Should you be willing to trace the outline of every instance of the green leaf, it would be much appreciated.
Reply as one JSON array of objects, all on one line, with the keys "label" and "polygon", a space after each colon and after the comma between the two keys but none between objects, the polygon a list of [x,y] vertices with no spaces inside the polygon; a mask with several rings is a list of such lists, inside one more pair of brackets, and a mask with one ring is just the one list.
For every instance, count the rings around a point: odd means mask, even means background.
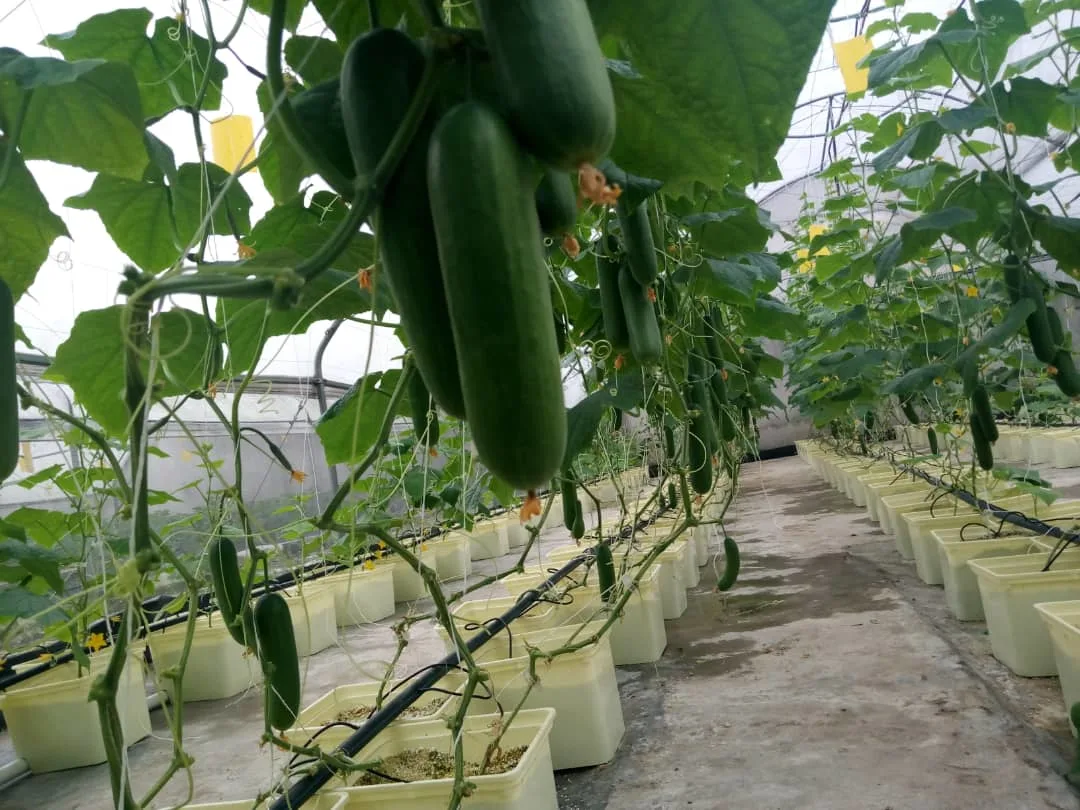
[{"label": "green leaf", "polygon": [[1047,215],[1037,220],[1035,224],[1035,235],[1045,250],[1057,260],[1062,269],[1075,273],[1080,267],[1080,219],[1071,217],[1051,216]]},{"label": "green leaf", "polygon": [[208,71],[208,87],[202,101],[202,110],[213,110],[221,107],[221,89],[227,74],[226,66],[216,57],[211,58],[208,41],[174,18],[161,18],[156,21],[152,38],[146,35],[152,15],[148,9],[120,9],[87,18],[69,33],[47,36],[43,44],[62,53],[67,60],[96,59],[128,65],[134,73],[145,117],[156,119],[183,105],[193,106]]},{"label": "green leaf", "polygon": [[337,42],[320,37],[302,36],[293,36],[285,43],[284,52],[286,62],[302,79],[306,85],[313,85],[339,77],[344,56],[342,49]]},{"label": "green leaf", "polygon": [[983,103],[996,109],[998,117],[1007,125],[1011,124],[1014,134],[1021,136],[1046,137],[1048,121],[1063,88],[1057,85],[1053,85],[1036,78],[1017,77],[1010,80],[1008,90],[1003,83],[994,84],[989,97]]},{"label": "green leaf", "polygon": [[756,300],[753,307],[741,311],[748,334],[781,340],[804,333],[806,327],[803,316],[791,307],[769,296],[763,296]]},{"label": "green leaf", "polygon": [[[982,64],[985,60],[990,81],[996,78],[1012,43],[1030,30],[1022,7],[1014,0],[983,0],[975,4],[975,15],[979,22],[977,28],[964,8],[959,8],[943,22],[935,38],[943,43],[959,72],[969,79],[980,81],[982,77]],[[974,33],[976,36],[962,37],[965,33]]]},{"label": "green leaf", "polygon": [[570,408],[567,413],[568,425],[567,445],[562,466],[563,470],[570,465],[581,452],[590,446],[605,413],[611,408],[628,411],[640,406],[645,400],[645,392],[644,381],[640,371],[618,374],[604,381],[604,386]]},{"label": "green leaf", "polygon": [[755,299],[754,278],[744,265],[726,261],[708,259],[694,270],[694,291],[715,299],[737,305],[751,305]]},{"label": "green leaf", "polygon": [[[123,359],[125,350],[124,307],[119,305],[102,309],[84,311],[77,316],[69,338],[58,347],[54,360],[43,376],[47,379],[68,384],[91,418],[112,435],[124,435],[129,416],[123,397],[124,379]],[[160,394],[164,396],[182,394],[201,387],[210,329],[201,314],[182,309],[171,309],[153,317],[150,328],[158,341],[156,382],[161,382]],[[148,370],[148,361],[143,362],[144,375]]]},{"label": "green leaf", "polygon": [[766,213],[740,189],[729,185],[717,190],[696,182],[693,187],[691,196],[683,196],[670,202],[669,213],[680,218],[680,224],[687,228],[704,252],[716,258],[725,258],[737,253],[761,251],[775,228]]},{"label": "green leaf", "polygon": [[[285,29],[290,32],[295,32],[300,22],[304,10],[309,0],[286,0],[286,7],[284,23]],[[269,16],[273,0],[248,0],[250,9]]]},{"label": "green leaf", "polygon": [[55,607],[57,601],[48,595],[38,594],[21,587],[0,587],[0,619],[8,620],[15,618],[27,619],[42,613],[40,620],[42,624],[63,620],[65,616],[61,610]]},{"label": "green leaf", "polygon": [[980,173],[973,172],[955,179],[944,186],[928,208],[935,211],[958,207],[975,211],[977,217],[967,222],[957,222],[949,227],[948,233],[970,249],[976,249],[981,238],[1006,224],[1013,208],[1013,194],[1010,188],[1014,185],[1021,194],[1029,193],[1027,185],[1019,177],[1011,184],[1003,174],[984,171]]},{"label": "green leaf", "polygon": [[60,558],[52,551],[33,544],[21,542],[13,539],[2,539],[0,543],[0,565],[14,563],[33,576],[41,577],[56,594],[63,594],[64,586],[59,570]]},{"label": "green leaf", "polygon": [[940,143],[943,133],[941,125],[935,121],[926,121],[905,131],[901,137],[887,149],[876,156],[872,162],[875,170],[881,172],[892,168],[899,164],[904,158],[924,159],[932,155]]},{"label": "green leaf", "polygon": [[1013,304],[1004,320],[989,330],[978,340],[972,344],[963,352],[957,358],[954,365],[958,370],[969,362],[976,360],[984,350],[1002,345],[1009,338],[1016,334],[1025,324],[1027,317],[1035,310],[1036,304],[1030,299],[1025,297]]},{"label": "green leaf", "polygon": [[735,167],[745,179],[766,180],[780,177],[774,158],[787,133],[796,100],[827,23],[833,0],[741,0],[737,3],[718,3],[713,0],[684,0],[675,6],[664,0],[644,0],[631,4],[617,0],[591,0],[588,5],[606,53],[629,68],[610,71],[617,104],[618,134],[611,158],[639,173],[664,180],[674,192],[695,179],[720,188]]},{"label": "green leaf", "polygon": [[90,189],[65,201],[67,207],[97,212],[110,236],[118,247],[143,271],[154,272],[173,266],[180,256],[169,200],[168,190],[160,183],[137,181],[102,173],[96,176]]},{"label": "green leaf", "polygon": [[[0,189],[0,276],[8,285],[15,301],[31,286],[41,265],[47,260],[51,246],[58,237],[69,235],[64,222],[52,212],[43,194],[18,153],[10,157],[7,181]],[[0,166],[8,157],[9,143],[0,139]]]},{"label": "green leaf", "polygon": [[70,63],[47,57],[27,57],[10,48],[0,48],[0,128],[9,131],[27,91],[33,89],[33,94],[27,110],[19,146],[23,158],[46,160],[72,165],[91,171],[106,172],[134,180],[140,179],[148,162],[143,136],[143,116],[137,87],[130,67],[119,63],[82,60]]},{"label": "green leaf", "polygon": [[949,367],[941,363],[935,363],[909,371],[900,377],[885,384],[881,389],[883,393],[902,395],[914,392],[920,392],[929,388],[935,379],[944,377]]},{"label": "green leaf", "polygon": [[951,207],[927,213],[901,226],[901,241],[902,247],[896,263],[902,263],[917,257],[927,248],[936,242],[943,233],[954,233],[957,226],[976,221],[978,217],[977,213],[969,208]]},{"label": "green leaf", "polygon": [[400,377],[401,370],[391,370],[386,372],[375,372],[358,379],[342,397],[332,404],[318,422],[316,430],[322,442],[328,464],[356,462],[363,457],[375,442],[389,407],[392,394]]},{"label": "green leaf", "polygon": [[5,516],[4,521],[22,527],[30,539],[40,547],[50,548],[71,533],[73,524],[77,524],[79,517],[68,513],[23,506]]},{"label": "green leaf", "polygon": [[[314,6],[328,27],[334,34],[338,42],[349,43],[370,30],[373,26],[368,14],[368,3],[354,0],[314,0]],[[380,0],[378,6],[381,25],[389,27],[398,27],[403,20],[407,31],[414,32],[423,29],[423,23],[414,8],[416,4],[406,0]],[[268,5],[270,0],[259,0]]]},{"label": "green leaf", "polygon": [[[229,173],[215,163],[186,163],[179,167],[175,185],[172,189],[172,199],[176,228],[181,244],[192,247],[201,239],[204,220],[212,204],[217,201],[230,178]],[[212,220],[209,224],[211,234],[239,237],[251,231],[249,215],[252,201],[238,180],[230,183],[223,199],[215,208]]]}]

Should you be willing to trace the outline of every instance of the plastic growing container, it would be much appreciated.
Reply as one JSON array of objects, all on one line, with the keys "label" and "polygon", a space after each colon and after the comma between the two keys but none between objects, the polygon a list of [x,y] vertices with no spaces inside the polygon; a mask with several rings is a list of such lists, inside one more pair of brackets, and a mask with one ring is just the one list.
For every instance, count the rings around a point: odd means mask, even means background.
[{"label": "plastic growing container", "polygon": [[931,516],[929,512],[917,512],[905,514],[901,521],[902,527],[910,539],[910,546],[918,575],[926,584],[938,585],[943,583],[940,558],[931,532],[942,529],[961,528],[972,523],[981,527],[981,514],[964,506],[962,509],[945,507],[944,509],[935,509],[935,515]]},{"label": "plastic growing container", "polygon": [[[9,688],[0,695],[0,709],[4,714],[16,755],[25,760],[33,773],[42,773],[102,763],[107,760],[96,703],[89,701],[89,691],[95,676],[107,666],[109,657],[107,653],[92,656],[90,671],[79,676],[77,664],[70,662]],[[134,657],[125,665],[120,681],[117,702],[124,742],[130,745],[150,735],[151,727],[141,664]]]},{"label": "plastic growing container", "polygon": [[[211,616],[197,616],[195,632],[187,661],[182,684],[182,695],[184,702],[221,699],[233,696],[260,682],[261,672],[257,657],[249,652],[230,635],[220,614],[216,613]],[[179,663],[183,650],[186,633],[186,622],[151,634],[147,638],[157,675],[156,680],[159,687],[175,701],[173,679],[160,676],[163,671]]]},{"label": "plastic growing container", "polygon": [[[566,623],[567,614],[560,611],[556,605],[542,601],[534,604],[530,610],[512,622],[509,633],[496,622],[492,626],[499,631],[474,654],[475,659],[482,661],[512,657],[512,647],[519,649],[515,642],[532,632],[549,629]],[[459,633],[466,639],[479,632],[485,623],[496,619],[516,604],[516,597],[498,597],[487,599],[463,601],[453,608],[452,614]],[[440,635],[446,632],[439,625]],[[443,635],[445,643],[447,638]]]},{"label": "plastic growing container", "polygon": [[902,494],[921,492],[926,493],[930,491],[930,487],[923,481],[915,482],[901,478],[898,482],[895,476],[888,481],[866,485],[866,506],[869,517],[875,522],[881,523],[883,519],[881,512],[881,503],[884,498]]},{"label": "plastic growing container", "polygon": [[[416,600],[427,596],[427,591],[422,576],[402,559],[393,554],[375,561],[377,568],[385,568],[392,572],[393,589],[395,603],[407,602]],[[432,551],[414,547],[413,551],[425,565],[434,566],[435,556]]]},{"label": "plastic growing container", "polygon": [[440,580],[445,582],[463,578],[469,575],[472,569],[471,544],[469,538],[464,533],[456,532],[450,534],[444,539],[432,541],[427,544],[429,549],[434,552],[435,570]]},{"label": "plastic growing container", "polygon": [[[1071,706],[1080,700],[1080,600],[1058,602],[1039,603],[1034,606],[1045,624],[1050,638],[1067,715]],[[1069,722],[1075,737],[1078,730]]]},{"label": "plastic growing container", "polygon": [[348,570],[319,579],[316,583],[325,587],[333,593],[336,622],[338,627],[372,623],[392,615],[395,610],[394,573],[392,568],[375,566],[371,569],[357,566]]},{"label": "plastic growing container", "polygon": [[[301,710],[292,729],[317,729],[325,725],[343,720],[356,724],[363,722],[378,701],[380,682],[372,681],[335,687]],[[445,692],[459,692],[467,677],[461,672],[452,672],[435,684],[436,691],[419,698],[408,713],[398,718],[395,723],[423,722],[436,718],[445,718],[454,712],[458,705],[456,697]],[[470,704],[469,711],[474,714],[495,712],[497,708],[491,699],[483,699],[484,687],[480,686]],[[394,689],[395,683],[391,681],[384,692],[383,698],[384,702],[398,693]],[[291,729],[289,735],[294,737]]]},{"label": "plastic growing container", "polygon": [[[527,748],[514,768],[504,773],[468,777],[476,789],[461,805],[468,810],[559,810],[552,765],[550,738],[556,714],[547,708],[519,712],[500,742],[502,750],[518,747]],[[337,777],[326,792],[327,801],[342,800],[342,804],[328,810],[446,810],[455,781],[451,778],[347,787]],[[443,720],[389,726],[358,755],[366,759],[383,759],[412,750],[432,749],[449,754],[454,750],[450,733]],[[479,762],[496,736],[500,718],[496,715],[474,715],[466,718],[463,727],[463,749],[466,762]],[[347,732],[334,729],[322,735],[319,740],[324,748],[341,743]]]},{"label": "plastic growing container", "polygon": [[972,527],[963,531],[966,539],[960,540],[961,528],[931,531],[931,536],[937,551],[947,605],[954,617],[960,621],[980,621],[984,619],[983,603],[975,573],[968,565],[969,560],[1003,556],[1012,556],[1029,553],[1035,549],[1030,535],[1003,537],[993,537],[990,531],[981,527]]},{"label": "plastic growing container", "polygon": [[[639,581],[634,593],[624,606],[623,615],[616,620],[609,631],[612,655],[615,665],[630,665],[655,662],[661,657],[667,644],[659,582],[661,567],[655,564]],[[564,581],[556,585],[554,593],[558,595],[568,594],[573,600],[569,605],[557,605],[557,609],[566,619],[567,623],[593,621],[606,618],[605,605],[601,600],[599,587],[595,585],[568,587]],[[502,580],[506,588],[516,597],[530,589],[538,587],[547,579],[548,574],[536,572],[510,576]]]},{"label": "plastic growing container", "polygon": [[516,510],[512,510],[494,518],[489,522],[482,524],[493,528],[506,538],[507,549],[521,548],[527,543],[529,536],[526,526],[522,524]]},{"label": "plastic growing container", "polygon": [[333,591],[324,585],[313,583],[292,595],[283,595],[289,607],[292,617],[298,655],[302,657],[312,655],[335,644],[337,640],[337,625],[335,609],[335,597]]},{"label": "plastic growing container", "polygon": [[[678,538],[668,546],[668,550],[674,550],[677,554],[681,577],[685,587],[696,587],[700,581],[700,571],[696,559],[696,549],[692,535],[685,530]],[[671,530],[664,527],[657,528],[649,527],[643,532],[634,536],[635,550],[645,554],[651,546],[663,540],[671,534]]]},{"label": "plastic growing container", "polygon": [[1047,559],[1045,552],[1017,556],[976,559],[968,563],[977,576],[993,652],[996,657],[1017,675],[1028,677],[1053,676],[1057,673],[1048,631],[1033,605],[1041,602],[1064,601],[1080,596],[1080,551],[1068,551],[1060,556],[1050,571],[1042,571]]},{"label": "plastic growing container", "polygon": [[709,558],[709,549],[710,541],[713,530],[713,525],[697,525],[693,529],[692,537],[694,549],[695,565],[699,567],[706,565]]},{"label": "plastic growing container", "polygon": [[509,552],[508,538],[505,533],[488,523],[489,524],[476,524],[471,532],[455,532],[454,535],[461,535],[467,538],[469,548],[470,560],[475,561],[501,557]]},{"label": "plastic growing container", "polygon": [[[249,799],[203,804],[188,804],[183,806],[185,810],[266,810],[270,807],[271,799],[261,803],[256,803]],[[330,791],[318,793],[304,804],[305,810],[343,810],[345,802],[345,797]]]}]

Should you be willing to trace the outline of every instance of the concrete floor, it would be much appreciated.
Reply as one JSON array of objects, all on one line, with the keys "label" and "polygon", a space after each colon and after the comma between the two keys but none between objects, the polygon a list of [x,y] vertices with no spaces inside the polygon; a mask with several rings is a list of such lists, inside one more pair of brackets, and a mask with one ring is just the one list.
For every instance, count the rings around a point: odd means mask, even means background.
[{"label": "concrete floor", "polygon": [[[741,542],[743,565],[739,585],[725,597],[717,594],[709,571],[690,595],[686,615],[667,625],[669,646],[661,662],[618,670],[627,735],[616,759],[606,767],[557,774],[561,810],[720,808],[727,810],[927,810],[1080,808],[1080,799],[1058,774],[1066,768],[1073,748],[1056,679],[1018,679],[992,658],[984,625],[955,623],[946,613],[941,589],[923,585],[866,514],[819,480],[799,458],[744,466],[741,494],[727,531]],[[258,747],[262,695],[255,690],[234,699],[186,706],[186,735],[199,802],[250,797],[266,785],[283,760]],[[339,646],[307,659],[305,703],[342,683],[379,677],[392,651],[390,621],[342,632]],[[3,810],[37,810],[42,807],[103,810],[111,806],[105,768],[99,766],[26,778],[0,794]],[[131,769],[151,781],[167,763],[170,748],[161,711],[154,713],[156,736],[130,749]],[[403,674],[437,658],[443,649],[430,627],[416,627],[399,669]],[[162,795],[159,808],[183,800],[187,788],[177,780]],[[1080,477],[1072,471],[1045,476],[1073,491]],[[545,538],[545,548],[569,541],[563,529]],[[0,734],[0,765],[13,754]],[[484,571],[509,563],[507,559],[476,566]]]}]

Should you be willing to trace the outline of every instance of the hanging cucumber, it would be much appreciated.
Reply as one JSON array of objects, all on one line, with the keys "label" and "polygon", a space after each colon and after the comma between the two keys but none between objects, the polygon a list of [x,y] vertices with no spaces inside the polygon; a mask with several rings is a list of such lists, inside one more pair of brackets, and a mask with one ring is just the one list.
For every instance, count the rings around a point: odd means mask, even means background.
[{"label": "hanging cucumber", "polygon": [[578,208],[577,197],[569,174],[551,169],[545,169],[534,195],[537,214],[541,230],[544,234],[555,237],[559,237],[573,230],[578,216]]},{"label": "hanging cucumber", "polygon": [[718,430],[721,441],[732,441],[737,437],[738,429],[730,406],[725,404],[722,405],[718,404],[715,406],[718,414]]},{"label": "hanging cucumber", "polygon": [[437,413],[434,408],[430,395],[421,375],[414,372],[410,378],[408,392],[411,416],[414,430],[417,440],[429,447],[435,446],[439,439],[440,427]]},{"label": "hanging cucumber", "polygon": [[983,432],[981,421],[973,412],[969,418],[969,425],[971,433],[973,450],[977,461],[980,467],[985,470],[991,470],[994,465],[992,446]]},{"label": "hanging cucumber", "polygon": [[911,398],[909,397],[901,399],[901,410],[911,424],[919,424],[919,417]]},{"label": "hanging cucumber", "polygon": [[1060,349],[1057,354],[1053,363],[1055,370],[1053,378],[1060,391],[1067,396],[1072,397],[1080,396],[1080,374],[1075,365],[1072,353],[1066,349]]},{"label": "hanging cucumber", "polygon": [[[428,146],[434,122],[425,119],[386,187],[373,223],[378,238],[380,265],[389,283],[404,332],[426,386],[442,409],[457,418],[465,418],[464,398],[459,379],[458,362],[428,195],[426,172]],[[396,132],[417,89],[426,62],[422,51],[407,35],[392,28],[379,28],[352,41],[342,65],[341,91],[344,126],[359,182],[368,182]]]},{"label": "hanging cucumber", "polygon": [[1032,279],[1026,278],[1022,288],[1023,295],[1035,303],[1035,309],[1026,319],[1027,329],[1034,353],[1041,362],[1048,364],[1052,363],[1057,352],[1057,347],[1054,341],[1048,315],[1048,308],[1040,285]]},{"label": "hanging cucumber", "polygon": [[735,540],[729,536],[725,536],[723,545],[725,560],[725,569],[717,584],[717,590],[723,592],[729,590],[736,582],[740,569],[741,562],[739,549]]},{"label": "hanging cucumber", "polygon": [[[691,383],[692,407],[698,410],[702,418],[700,426],[703,433],[699,434],[705,439],[707,455],[710,460],[718,451],[720,447],[719,430],[711,393],[704,378],[704,362],[700,355],[691,352],[688,361],[688,378]],[[701,382],[700,395],[698,389],[694,382]]]},{"label": "hanging cucumber", "polygon": [[744,405],[741,409],[741,414],[743,430],[749,432],[751,425],[751,411],[749,406]]},{"label": "hanging cucumber", "polygon": [[712,450],[715,440],[709,436],[713,431],[710,415],[706,409],[709,396],[704,381],[697,376],[689,380],[688,398],[690,407],[696,410],[691,420],[688,441],[688,459],[691,484],[696,493],[707,494],[712,490],[713,472],[711,460]]},{"label": "hanging cucumber", "polygon": [[214,598],[224,624],[229,633],[237,643],[250,648],[255,648],[254,620],[251,606],[244,601],[244,583],[241,576],[236,548],[232,541],[220,536],[214,536],[207,549]]},{"label": "hanging cucumber", "polygon": [[674,509],[678,507],[679,501],[677,495],[677,491],[674,482],[669,482],[668,489],[668,498],[671,508]]},{"label": "hanging cucumber", "polygon": [[993,408],[988,391],[984,385],[980,384],[976,387],[972,397],[972,408],[973,414],[978,420],[984,437],[991,443],[996,442],[999,434],[993,412]]},{"label": "hanging cucumber", "polygon": [[612,601],[615,595],[616,575],[612,552],[607,542],[599,542],[595,548],[595,553],[599,587],[602,601],[607,602]]},{"label": "hanging cucumber", "polygon": [[937,455],[939,451],[938,438],[934,427],[927,428],[927,437],[931,453]]},{"label": "hanging cucumber", "polygon": [[568,348],[567,335],[567,329],[566,322],[558,312],[554,312],[554,321],[556,337],[556,344],[559,355],[561,356],[565,354]]},{"label": "hanging cucumber", "polygon": [[[344,178],[351,182],[355,180],[355,169],[344,128],[341,93],[341,77],[337,76],[302,90],[291,98],[292,109],[301,128],[305,130],[314,147],[323,153]],[[347,193],[348,189],[341,189],[338,193]]]},{"label": "hanging cucumber", "polygon": [[655,312],[646,287],[640,284],[627,268],[622,267],[618,277],[619,292],[628,333],[631,351],[634,357],[641,365],[650,366],[659,362],[662,354],[662,339]]},{"label": "hanging cucumber", "polygon": [[606,59],[599,45],[585,0],[477,0],[475,5],[502,96],[513,128],[527,150],[543,163],[567,171],[576,170],[584,163],[595,164],[610,150],[615,138],[615,105]]},{"label": "hanging cucumber", "polygon": [[570,527],[570,534],[573,539],[578,540],[584,536],[585,530],[583,507],[580,499],[575,498],[575,512],[574,519]]},{"label": "hanging cucumber", "polygon": [[576,485],[571,473],[563,471],[560,477],[560,487],[564,525],[569,529],[573,525],[575,518],[575,506],[578,502],[576,494]]},{"label": "hanging cucumber", "polygon": [[258,655],[261,663],[264,680],[266,717],[271,727],[283,731],[292,726],[299,712],[301,689],[299,662],[291,616],[288,605],[282,596],[276,593],[268,593],[259,598],[255,604],[254,615]]},{"label": "hanging cucumber", "polygon": [[19,399],[16,387],[15,331],[14,302],[9,286],[0,278],[0,481],[7,479],[17,466],[19,458]]},{"label": "hanging cucumber", "polygon": [[603,329],[606,338],[616,352],[626,349],[629,345],[629,337],[627,325],[619,290],[620,262],[613,257],[614,245],[614,237],[608,237],[602,250],[597,250],[596,263]]},{"label": "hanging cucumber", "polygon": [[664,424],[662,428],[663,432],[665,455],[666,460],[670,462],[675,460],[676,454],[676,446],[674,432],[673,428],[669,424]]},{"label": "hanging cucumber", "polygon": [[655,249],[647,211],[646,201],[641,202],[631,209],[625,203],[624,198],[620,198],[616,205],[616,210],[622,232],[627,261],[631,272],[639,284],[646,287],[653,284],[658,274],[658,268]]},{"label": "hanging cucumber", "polygon": [[728,396],[724,368],[723,356],[720,346],[713,315],[710,311],[703,317],[704,344],[707,357],[714,367],[714,372],[709,378],[711,387],[718,403],[722,405],[728,403]]},{"label": "hanging cucumber", "polygon": [[466,414],[478,455],[489,470],[507,483],[524,490],[539,487],[556,473],[565,453],[567,424],[548,278],[534,206],[528,164],[503,120],[489,108],[477,102],[466,102],[446,112],[433,133],[428,160],[430,201],[456,348]]},{"label": "hanging cucumber", "polygon": [[1018,302],[1022,296],[1023,283],[1024,279],[1024,271],[1019,258],[1011,254],[1004,259],[1003,272],[1006,289],[1010,300],[1014,303]]},{"label": "hanging cucumber", "polygon": [[613,430],[616,431],[621,430],[623,426],[624,412],[618,408],[613,408]]}]

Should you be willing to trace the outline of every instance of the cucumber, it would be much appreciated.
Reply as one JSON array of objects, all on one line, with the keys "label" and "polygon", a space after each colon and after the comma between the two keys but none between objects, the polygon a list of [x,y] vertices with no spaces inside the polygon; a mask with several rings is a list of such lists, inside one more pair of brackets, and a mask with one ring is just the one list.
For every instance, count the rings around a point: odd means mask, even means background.
[{"label": "cucumber", "polygon": [[665,457],[669,462],[674,460],[676,456],[676,446],[675,442],[674,431],[670,425],[664,423],[663,430]]},{"label": "cucumber", "polygon": [[919,417],[910,398],[901,399],[901,410],[911,424],[919,424]]},{"label": "cucumber", "polygon": [[420,374],[414,372],[410,378],[408,391],[411,415],[414,431],[418,440],[429,447],[436,445],[439,438],[440,427],[437,413],[432,405],[430,395]]},{"label": "cucumber", "polygon": [[577,170],[583,163],[596,164],[611,148],[615,135],[615,103],[605,57],[601,50],[585,0],[476,0],[475,5],[497,79],[499,90],[515,132],[525,148],[541,162],[564,171]]},{"label": "cucumber", "polygon": [[631,209],[624,202],[624,198],[620,198],[616,205],[616,210],[622,232],[625,251],[629,268],[638,283],[646,287],[654,283],[658,274],[658,269],[654,244],[647,211],[646,200]]},{"label": "cucumber", "polygon": [[969,418],[969,424],[972,436],[972,445],[977,463],[983,470],[991,470],[994,465],[992,446],[983,432],[981,421],[973,412]]},{"label": "cucumber", "polygon": [[733,416],[730,406],[717,404],[715,406],[718,413],[718,430],[721,441],[733,441],[737,436],[738,432],[737,425]]},{"label": "cucumber", "polygon": [[615,351],[621,351],[629,347],[629,337],[627,325],[619,290],[620,262],[613,258],[613,238],[609,236],[603,250],[597,250],[596,265],[601,306],[601,313],[604,335]]},{"label": "cucumber", "polygon": [[557,351],[561,357],[566,353],[568,346],[566,322],[560,314],[555,311],[554,318]]},{"label": "cucumber", "polygon": [[301,685],[299,663],[291,616],[287,603],[279,593],[268,593],[257,599],[254,610],[254,620],[257,639],[257,648],[264,678],[265,699],[264,710],[269,725],[282,732],[292,726],[299,712],[301,693]]},{"label": "cucumber", "polygon": [[618,408],[613,408],[613,430],[616,431],[621,430],[623,425],[624,412]]},{"label": "cucumber", "polygon": [[214,598],[226,628],[235,641],[244,647],[255,648],[254,622],[251,606],[244,602],[244,583],[241,576],[236,548],[231,540],[216,535],[210,542],[207,549]]},{"label": "cucumber", "polygon": [[1003,267],[1003,272],[1006,289],[1010,300],[1014,303],[1018,302],[1022,295],[1024,276],[1024,271],[1019,258],[1011,254],[1006,257]]},{"label": "cucumber", "polygon": [[972,408],[973,414],[979,421],[983,436],[991,443],[996,442],[999,435],[989,394],[985,386],[980,384],[976,388],[972,396]]},{"label": "cucumber", "polygon": [[[423,123],[386,188],[372,224],[378,236],[380,258],[406,338],[428,390],[444,411],[462,420],[466,416],[454,340],[428,196],[427,151],[433,125],[430,118]],[[393,138],[420,81],[425,62],[424,54],[406,34],[391,28],[379,28],[356,39],[348,49],[342,66],[341,89],[344,127],[359,182],[367,182]]]},{"label": "cucumber", "polygon": [[714,372],[709,378],[711,387],[718,403],[722,405],[728,403],[728,394],[723,372],[724,367],[723,360],[723,355],[721,351],[712,313],[706,313],[703,320],[704,338],[704,344],[707,356],[714,367]]},{"label": "cucumber", "polygon": [[616,575],[613,557],[610,547],[607,542],[599,542],[595,548],[595,553],[599,587],[602,601],[607,602],[612,601],[615,595]]},{"label": "cucumber", "polygon": [[939,451],[938,438],[934,427],[927,428],[927,437],[931,453],[937,455]]},{"label": "cucumber", "polygon": [[1054,341],[1047,312],[1048,310],[1042,290],[1038,283],[1028,277],[1022,287],[1023,295],[1035,303],[1035,309],[1026,319],[1027,329],[1034,353],[1041,362],[1051,365],[1057,352],[1057,347]]},{"label": "cucumber", "polygon": [[690,406],[698,411],[691,419],[688,441],[688,456],[690,479],[694,491],[700,494],[706,494],[711,491],[713,475],[711,459],[714,440],[710,439],[710,434],[713,430],[707,409],[708,394],[704,381],[695,376],[689,381],[688,399]]},{"label": "cucumber", "polygon": [[555,237],[560,237],[574,228],[578,215],[577,197],[570,177],[567,173],[546,169],[543,174],[535,192],[535,205],[541,230],[544,234]]},{"label": "cucumber", "polygon": [[871,410],[864,413],[863,421],[866,431],[873,431],[876,424],[876,419],[875,415]]},{"label": "cucumber", "polygon": [[1054,307],[1048,305],[1046,315],[1052,341],[1057,349],[1063,348],[1066,344],[1066,338],[1065,333],[1060,316]]},{"label": "cucumber", "polygon": [[335,77],[302,90],[290,99],[293,111],[302,129],[306,131],[313,145],[328,156],[329,160],[345,179],[354,181],[356,171],[344,127],[341,93],[341,77]]},{"label": "cucumber", "polygon": [[[688,378],[691,382],[692,407],[698,410],[702,417],[700,428],[703,432],[699,434],[706,440],[706,448],[709,460],[718,452],[720,445],[719,433],[711,393],[704,379],[704,362],[700,355],[691,352],[688,361]],[[698,389],[694,382],[701,382],[700,394]]]},{"label": "cucumber", "polygon": [[654,308],[647,294],[647,288],[638,282],[626,266],[620,269],[618,280],[618,287],[629,338],[630,349],[635,359],[643,366],[655,365],[661,359],[663,343]]},{"label": "cucumber", "polygon": [[7,284],[0,278],[0,481],[8,478],[16,468],[19,458],[19,399],[16,386],[15,327],[13,296]]},{"label": "cucumber", "polygon": [[430,200],[457,355],[466,414],[479,458],[492,473],[518,489],[532,489],[543,485],[556,473],[565,453],[567,428],[561,372],[547,272],[532,194],[529,166],[504,121],[488,107],[476,102],[464,102],[445,114],[432,136],[428,162]]},{"label": "cucumber", "polygon": [[724,543],[725,569],[717,583],[717,590],[723,592],[729,590],[736,582],[741,567],[740,553],[736,542],[731,536],[725,536]]},{"label": "cucumber", "polygon": [[751,425],[751,412],[749,406],[744,405],[741,409],[741,414],[743,430],[749,432]]},{"label": "cucumber", "polygon": [[1074,363],[1072,353],[1066,349],[1060,349],[1055,357],[1053,364],[1057,371],[1053,378],[1061,392],[1067,396],[1072,397],[1080,396],[1080,375]]},{"label": "cucumber", "polygon": [[678,502],[677,491],[674,482],[669,482],[668,489],[668,499],[670,503],[670,508],[674,509],[677,508],[679,501]]},{"label": "cucumber", "polygon": [[562,501],[563,521],[565,526],[569,529],[572,527],[576,519],[576,507],[580,505],[576,493],[576,486],[572,475],[564,471],[560,480],[560,486]]},{"label": "cucumber", "polygon": [[585,532],[585,527],[583,509],[580,499],[575,498],[575,512],[574,519],[570,527],[570,534],[573,539],[578,540],[584,536]]}]

